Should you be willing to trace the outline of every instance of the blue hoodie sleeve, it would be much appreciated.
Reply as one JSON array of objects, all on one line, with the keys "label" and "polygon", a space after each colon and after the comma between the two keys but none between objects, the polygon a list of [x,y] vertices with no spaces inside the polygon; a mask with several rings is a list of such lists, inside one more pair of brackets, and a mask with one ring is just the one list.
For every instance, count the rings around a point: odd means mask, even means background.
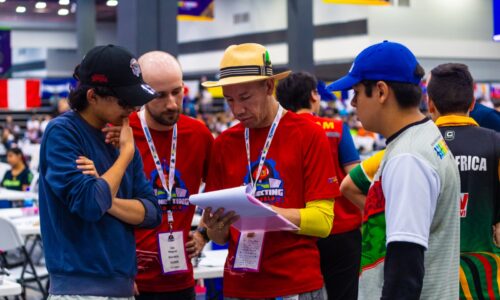
[{"label": "blue hoodie sleeve", "polygon": [[112,200],[110,187],[105,180],[91,176],[82,174],[81,170],[77,169],[76,158],[81,155],[85,155],[82,143],[78,138],[79,135],[66,126],[65,129],[62,125],[52,126],[45,134],[47,135],[45,145],[41,150],[41,154],[47,162],[44,168],[46,168],[45,176],[48,187],[69,210],[83,219],[90,222],[97,222],[106,212],[111,206]]},{"label": "blue hoodie sleeve", "polygon": [[160,224],[162,220],[161,211],[159,207],[158,201],[154,193],[151,185],[144,175],[142,159],[141,159],[139,150],[136,148],[133,161],[133,167],[134,173],[133,182],[134,186],[133,193],[133,198],[138,199],[143,205],[145,209],[145,216],[143,222],[137,226],[139,227],[144,228],[152,228],[156,227]]}]

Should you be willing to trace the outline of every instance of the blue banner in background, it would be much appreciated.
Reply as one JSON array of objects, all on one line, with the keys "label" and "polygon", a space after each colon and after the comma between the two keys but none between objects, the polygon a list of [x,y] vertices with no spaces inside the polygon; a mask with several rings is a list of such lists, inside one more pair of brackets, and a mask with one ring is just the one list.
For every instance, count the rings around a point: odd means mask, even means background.
[{"label": "blue banner in background", "polygon": [[178,15],[177,19],[181,21],[212,21],[214,17],[214,0],[178,0]]},{"label": "blue banner in background", "polygon": [[0,28],[0,77],[6,77],[11,67],[11,47],[10,34],[10,30],[1,30]]}]

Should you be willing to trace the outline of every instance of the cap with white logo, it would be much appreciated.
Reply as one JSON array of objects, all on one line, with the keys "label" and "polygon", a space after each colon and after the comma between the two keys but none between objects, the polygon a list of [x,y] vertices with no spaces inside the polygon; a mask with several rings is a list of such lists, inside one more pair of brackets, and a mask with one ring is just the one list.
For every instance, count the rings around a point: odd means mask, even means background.
[{"label": "cap with white logo", "polygon": [[101,86],[106,87],[112,90],[116,97],[124,101],[132,106],[141,106],[158,96],[155,90],[144,82],[141,74],[141,70],[136,58],[128,51],[123,47],[112,45],[96,46],[87,53],[78,67],[76,68],[74,76],[82,84],[93,86]]}]

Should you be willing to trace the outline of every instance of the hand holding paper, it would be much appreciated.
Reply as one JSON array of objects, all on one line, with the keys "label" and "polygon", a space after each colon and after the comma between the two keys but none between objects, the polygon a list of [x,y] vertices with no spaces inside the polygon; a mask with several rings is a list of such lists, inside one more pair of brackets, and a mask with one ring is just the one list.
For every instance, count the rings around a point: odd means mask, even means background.
[{"label": "hand holding paper", "polygon": [[230,211],[227,213],[223,213],[225,212],[224,208],[218,208],[213,214],[212,211],[213,211],[211,207],[207,207],[204,212],[203,217],[203,221],[209,229],[214,230],[225,231],[225,229],[229,229],[230,225],[237,221],[239,217],[234,211]]},{"label": "hand holding paper", "polygon": [[[218,209],[213,216],[208,216],[205,212],[204,217],[204,222],[215,222],[210,217],[215,217],[220,218],[223,211],[235,213],[232,217],[237,216],[241,217],[232,225],[241,231],[270,231],[293,230],[299,230],[299,228],[277,213],[267,205],[261,202],[249,194],[249,189],[245,186],[238,187],[194,195],[190,197],[190,202],[205,209],[210,208],[210,213],[213,208],[223,208],[222,211]],[[229,213],[225,215],[230,221]],[[227,221],[222,224],[226,225]],[[207,223],[207,226],[211,225]]]}]

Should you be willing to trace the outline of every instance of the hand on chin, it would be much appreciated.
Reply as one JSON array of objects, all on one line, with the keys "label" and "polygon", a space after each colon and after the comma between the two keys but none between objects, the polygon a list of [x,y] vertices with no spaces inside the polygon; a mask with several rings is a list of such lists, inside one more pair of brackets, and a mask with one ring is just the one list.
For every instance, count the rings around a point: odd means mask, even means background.
[{"label": "hand on chin", "polygon": [[128,116],[121,116],[111,122],[109,123],[112,124],[114,126],[119,126],[123,125],[124,119],[128,118]]}]

